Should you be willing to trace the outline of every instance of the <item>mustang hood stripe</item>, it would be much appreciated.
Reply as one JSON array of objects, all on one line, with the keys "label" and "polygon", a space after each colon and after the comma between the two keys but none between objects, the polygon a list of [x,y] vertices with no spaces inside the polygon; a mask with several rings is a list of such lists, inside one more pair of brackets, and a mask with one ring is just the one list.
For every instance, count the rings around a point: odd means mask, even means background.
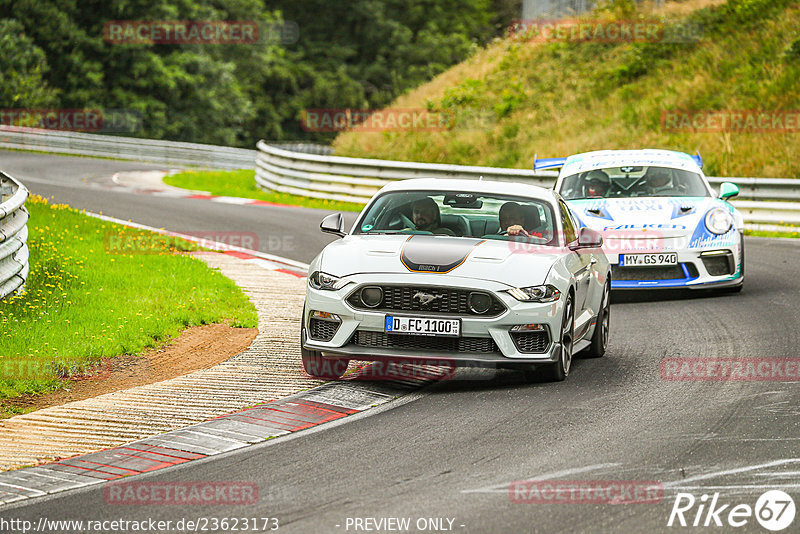
[{"label": "mustang hood stripe", "polygon": [[446,273],[451,271],[463,263],[471,252],[485,240],[462,238],[452,238],[440,236],[413,235],[406,241],[401,252],[401,260],[407,269],[414,272]]}]

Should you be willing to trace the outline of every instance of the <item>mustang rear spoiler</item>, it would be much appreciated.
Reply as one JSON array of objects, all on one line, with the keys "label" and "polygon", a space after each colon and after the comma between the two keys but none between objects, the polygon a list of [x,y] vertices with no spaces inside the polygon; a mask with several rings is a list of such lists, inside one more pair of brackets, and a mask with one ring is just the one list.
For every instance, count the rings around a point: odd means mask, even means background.
[{"label": "mustang rear spoiler", "polygon": [[566,161],[567,157],[555,158],[545,158],[539,159],[535,154],[534,161],[534,171],[559,168],[563,167]]}]

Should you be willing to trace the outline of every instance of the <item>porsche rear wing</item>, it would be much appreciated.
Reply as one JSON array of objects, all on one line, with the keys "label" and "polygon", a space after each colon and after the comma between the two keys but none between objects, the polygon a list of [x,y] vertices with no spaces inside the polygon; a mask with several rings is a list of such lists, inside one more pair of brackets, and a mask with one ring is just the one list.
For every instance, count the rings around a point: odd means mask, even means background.
[{"label": "porsche rear wing", "polygon": [[[561,169],[565,164],[567,159],[566,157],[552,158],[543,158],[539,159],[537,154],[534,158],[534,171],[553,169]],[[703,167],[703,161],[699,152],[695,155],[689,155],[702,170]]]},{"label": "porsche rear wing", "polygon": [[537,171],[551,169],[555,169],[563,167],[567,159],[566,157],[554,158],[545,158],[539,159],[537,155],[535,155],[534,160],[534,171]]}]

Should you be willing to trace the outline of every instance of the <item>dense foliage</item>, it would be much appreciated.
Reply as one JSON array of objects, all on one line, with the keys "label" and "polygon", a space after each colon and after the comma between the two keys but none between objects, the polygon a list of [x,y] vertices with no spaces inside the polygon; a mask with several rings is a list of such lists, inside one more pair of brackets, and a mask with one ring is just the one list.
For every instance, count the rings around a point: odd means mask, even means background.
[{"label": "dense foliage", "polygon": [[[601,149],[666,148],[702,154],[708,176],[796,177],[800,171],[800,141],[796,110],[800,109],[800,4],[795,0],[700,0],[667,2],[653,12],[631,0],[606,0],[597,12],[586,15],[585,22],[612,20],[661,20],[681,39],[644,42],[554,39],[546,42],[514,37],[496,42],[440,76],[403,96],[400,101],[407,107],[424,107],[456,118],[454,127],[444,131],[407,130],[379,132],[357,131],[340,134],[333,145],[338,155],[427,162],[531,168],[535,156],[560,156]],[[678,128],[667,117],[718,117],[719,125],[695,126],[683,120]],[[766,117],[764,126],[741,128],[733,125],[735,116]]]},{"label": "dense foliage", "polygon": [[[161,0],[0,0],[0,109],[50,108],[131,110],[138,119],[136,136],[252,147],[258,138],[280,139],[325,138],[323,134],[304,132],[299,124],[303,108],[374,108],[386,105],[405,90],[413,88],[469,56],[475,48],[501,32],[518,11],[518,0]],[[130,20],[256,21],[262,29],[287,20],[297,25],[297,41],[262,39],[257,44],[121,44],[104,41],[104,26],[110,21]]]}]

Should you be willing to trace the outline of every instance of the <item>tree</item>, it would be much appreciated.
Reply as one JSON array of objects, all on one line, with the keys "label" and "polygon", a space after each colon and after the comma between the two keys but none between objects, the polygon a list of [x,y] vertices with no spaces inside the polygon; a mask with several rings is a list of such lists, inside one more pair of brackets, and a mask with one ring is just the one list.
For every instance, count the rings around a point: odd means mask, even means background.
[{"label": "tree", "polygon": [[0,83],[0,107],[7,108],[40,108],[54,105],[57,101],[57,92],[47,84],[43,76],[49,70],[44,52],[25,34],[23,25],[14,19],[0,19],[0,72],[2,76]]}]

